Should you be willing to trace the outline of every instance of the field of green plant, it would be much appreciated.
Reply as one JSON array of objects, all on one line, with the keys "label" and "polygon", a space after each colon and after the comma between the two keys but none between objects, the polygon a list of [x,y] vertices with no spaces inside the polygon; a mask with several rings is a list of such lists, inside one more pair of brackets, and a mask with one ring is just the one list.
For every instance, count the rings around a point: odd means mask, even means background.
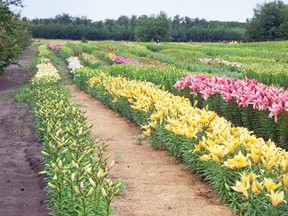
[{"label": "field of green plant", "polygon": [[102,42],[92,46],[87,44],[81,44],[77,48],[90,54],[95,53],[100,51],[105,53],[110,52],[118,56],[132,58],[146,63],[155,64],[159,61],[163,64],[168,64],[175,67],[193,72],[197,72],[224,75],[230,77],[244,78],[245,76],[249,78],[254,78],[263,83],[270,85],[272,84],[281,87],[287,87],[287,74],[284,72],[288,70],[288,41],[274,42],[227,44],[213,43],[163,43],[159,44],[147,43],[116,42],[110,41],[108,42]]},{"label": "field of green plant", "polygon": [[[46,56],[53,52],[59,58],[66,60],[74,82],[80,88],[101,101],[110,108],[119,112],[143,128],[143,132],[155,148],[163,148],[186,163],[192,171],[200,175],[218,193],[220,198],[241,215],[287,215],[288,187],[288,116],[288,93],[286,89],[288,81],[288,42],[273,42],[240,44],[188,43],[164,43],[160,44],[106,41],[93,43],[67,43],[63,46],[50,44],[39,47],[38,71],[32,81],[35,111],[40,139],[44,141],[45,171],[49,187],[49,201],[54,212],[70,211],[72,215],[79,211],[89,215],[100,206],[109,214],[109,206],[113,197],[120,189],[121,183],[109,181],[109,166],[102,154],[98,154],[99,159],[92,158],[93,149],[98,148],[100,153],[104,150],[91,140],[85,132],[90,130],[85,125],[85,119],[75,107],[66,104],[65,94],[59,92],[57,84],[60,77],[50,60]],[[58,125],[54,132],[50,127],[51,123]],[[76,142],[81,142],[83,146],[74,147]],[[79,152],[86,152],[83,156],[79,157]],[[45,83],[49,83],[49,94]],[[55,113],[55,119],[51,118],[51,113]],[[96,208],[92,203],[98,203]]]}]

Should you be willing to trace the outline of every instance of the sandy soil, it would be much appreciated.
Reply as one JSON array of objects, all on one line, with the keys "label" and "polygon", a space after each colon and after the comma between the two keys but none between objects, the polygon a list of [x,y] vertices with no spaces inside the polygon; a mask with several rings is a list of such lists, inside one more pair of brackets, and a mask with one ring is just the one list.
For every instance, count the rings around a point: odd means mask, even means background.
[{"label": "sandy soil", "polygon": [[14,96],[22,85],[28,82],[32,75],[29,65],[37,49],[33,48],[22,54],[19,58],[19,63],[22,67],[12,65],[6,68],[0,76],[0,135],[1,139],[0,146],[0,216],[44,216],[48,214],[44,200],[44,183],[42,178],[37,173],[42,170],[41,163],[41,144],[37,142],[35,134],[34,122],[31,105],[27,104],[17,103]]},{"label": "sandy soil", "polygon": [[147,141],[137,142],[137,137],[139,138],[142,134],[141,130],[132,123],[104,106],[100,102],[71,85],[69,86],[71,93],[73,102],[80,105],[80,109],[86,112],[89,124],[94,125],[93,130],[93,136],[109,144],[108,150],[112,158],[116,162],[114,167],[111,171],[112,178],[120,178],[124,180],[127,187],[120,196],[113,201],[114,215],[119,216],[199,216],[208,216],[213,215],[230,216],[234,215],[232,211],[222,204],[217,201],[217,195],[204,183],[195,175],[190,172],[187,167],[182,164],[166,152],[153,149]]}]

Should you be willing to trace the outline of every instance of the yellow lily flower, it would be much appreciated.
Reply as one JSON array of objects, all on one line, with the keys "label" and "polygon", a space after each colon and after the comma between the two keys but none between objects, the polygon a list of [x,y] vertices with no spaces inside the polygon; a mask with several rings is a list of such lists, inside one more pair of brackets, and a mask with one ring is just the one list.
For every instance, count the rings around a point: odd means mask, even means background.
[{"label": "yellow lily flower", "polygon": [[247,155],[246,157],[241,153],[243,152],[239,151],[238,155],[234,156],[234,158],[230,159],[228,159],[225,163],[224,161],[224,166],[226,166],[233,170],[234,169],[238,168],[242,168],[248,165],[249,165],[249,161]]},{"label": "yellow lily flower", "polygon": [[157,126],[157,121],[152,121],[154,122],[150,122],[149,125],[150,126],[153,128],[156,128]]},{"label": "yellow lily flower", "polygon": [[281,177],[283,177],[283,184],[288,190],[288,175],[286,174],[285,174]]},{"label": "yellow lily flower", "polygon": [[193,127],[188,127],[190,128],[186,129],[185,134],[187,138],[194,138],[196,136],[197,132]]},{"label": "yellow lily flower", "polygon": [[269,193],[272,191],[274,191],[282,185],[282,184],[281,182],[276,185],[276,184],[272,179],[268,178],[264,178],[264,185],[268,192]]},{"label": "yellow lily flower", "polygon": [[148,129],[144,132],[145,137],[146,136],[151,136],[151,129],[150,128]]},{"label": "yellow lily flower", "polygon": [[242,193],[246,196],[247,199],[248,197],[248,190],[250,186],[250,185],[245,183],[245,182],[236,181],[236,186],[232,187],[231,188],[236,191]]},{"label": "yellow lily flower", "polygon": [[282,157],[280,161],[280,164],[284,171],[287,171],[288,169],[288,156],[287,152],[283,152],[284,155]]},{"label": "yellow lily flower", "polygon": [[211,157],[209,155],[206,154],[202,155],[198,158],[204,161],[207,161],[211,159]]},{"label": "yellow lily flower", "polygon": [[172,132],[172,128],[170,124],[166,124],[168,125],[165,125],[165,130],[170,131],[168,132]]},{"label": "yellow lily flower", "polygon": [[220,162],[220,159],[218,158],[223,158],[228,152],[228,148],[223,145],[216,145],[206,148],[206,149],[211,152],[212,158],[214,157],[218,159],[214,161],[219,162]]},{"label": "yellow lily flower", "polygon": [[253,192],[257,195],[258,195],[263,191],[263,187],[258,181],[254,181],[252,184],[252,192]]},{"label": "yellow lily flower", "polygon": [[257,177],[257,175],[253,173],[251,173],[248,175],[247,175],[244,173],[241,174],[242,180],[243,181],[247,183],[247,184],[252,185],[252,184]]},{"label": "yellow lily flower", "polygon": [[285,204],[286,202],[284,199],[284,191],[278,192],[279,191],[275,192],[272,189],[271,194],[266,194],[269,196],[272,203],[272,206],[275,207],[282,203],[284,200]]},{"label": "yellow lily flower", "polygon": [[220,163],[221,162],[220,158],[216,155],[215,154],[211,154],[213,162],[214,161]]}]

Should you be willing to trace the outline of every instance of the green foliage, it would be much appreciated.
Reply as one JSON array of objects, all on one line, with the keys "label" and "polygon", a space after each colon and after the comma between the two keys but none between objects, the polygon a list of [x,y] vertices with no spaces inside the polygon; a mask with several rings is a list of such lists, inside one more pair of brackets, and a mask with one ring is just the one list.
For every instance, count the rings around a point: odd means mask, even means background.
[{"label": "green foliage", "polygon": [[19,5],[22,1],[8,1],[2,2],[1,0],[0,5],[0,61],[0,71],[9,64],[14,63],[14,59],[19,55],[19,53],[29,45],[30,45],[30,41],[31,37],[27,30],[27,24],[19,21],[18,17],[10,11],[8,5],[13,4]]},{"label": "green foliage", "polygon": [[73,49],[68,46],[69,45],[64,45],[59,51],[59,55],[62,59],[66,59],[74,55],[74,53]]},{"label": "green foliage", "polygon": [[164,47],[159,44],[147,44],[146,47],[147,49],[154,52],[158,52],[162,51],[163,48]]},{"label": "green foliage", "polygon": [[[186,17],[175,16],[172,21],[165,13],[162,12],[158,15],[143,15],[139,17],[132,15],[130,18],[126,16],[120,16],[117,20],[109,19],[93,22],[85,17],[73,17],[68,14],[57,15],[55,18],[41,19],[31,19],[29,28],[32,33],[34,38],[64,39],[81,40],[115,40],[134,41],[134,40],[151,42],[151,40],[170,41],[180,42],[197,41],[201,42],[205,41],[216,42],[220,41],[243,40],[245,39],[245,23],[233,22],[209,21],[197,18],[193,19]],[[283,19],[285,19],[286,15],[283,15]],[[287,27],[283,26],[284,30]]]},{"label": "green foliage", "polygon": [[171,21],[164,12],[162,12],[157,16],[152,15],[150,16],[140,16],[137,22],[137,25],[135,31],[135,39],[138,41],[143,41],[148,42],[152,40],[156,41],[157,40],[164,41],[168,41],[170,40],[171,30]]},{"label": "green foliage", "polygon": [[288,26],[287,22],[288,18],[288,5],[283,3],[283,1],[276,1],[270,2],[266,2],[261,5],[258,4],[254,11],[254,17],[248,20],[247,29],[247,36],[249,40],[257,41],[274,40],[288,40]]},{"label": "green foliage", "polygon": [[19,102],[32,102],[31,94],[33,91],[33,85],[29,84],[26,85],[21,88],[16,96],[16,101]]},{"label": "green foliage", "polygon": [[196,42],[207,41],[211,42],[228,41],[238,41],[244,39],[245,32],[244,23],[236,22],[207,21],[204,19],[200,19],[198,18],[192,19],[188,17],[181,17],[177,14],[172,21],[172,41],[177,42],[184,42],[191,41]]},{"label": "green foliage", "polygon": [[184,70],[178,69],[174,67],[168,68],[160,68],[156,66],[151,65],[153,66],[142,67],[138,65],[127,65],[122,64],[118,65],[112,65],[112,66],[108,68],[108,71],[111,75],[116,76],[120,76],[126,77],[132,79],[152,82],[162,87],[163,86],[169,91],[175,94],[179,94],[179,93],[173,86],[177,80],[178,80],[182,77],[187,75],[189,72]]}]

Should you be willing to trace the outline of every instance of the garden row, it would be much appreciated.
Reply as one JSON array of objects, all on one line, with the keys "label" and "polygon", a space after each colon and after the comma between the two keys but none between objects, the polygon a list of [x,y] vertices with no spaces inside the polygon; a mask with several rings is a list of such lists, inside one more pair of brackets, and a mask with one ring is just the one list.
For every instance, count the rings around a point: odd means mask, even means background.
[{"label": "garden row", "polygon": [[113,167],[113,162],[109,162],[109,156],[103,154],[108,144],[101,144],[99,140],[94,141],[91,137],[91,127],[87,125],[87,120],[83,113],[77,108],[69,102],[68,93],[60,84],[60,79],[59,71],[54,67],[49,58],[53,54],[44,44],[39,47],[38,58],[33,62],[36,63],[36,73],[32,80],[30,85],[25,87],[21,92],[29,93],[29,98],[32,98],[33,108],[36,119],[37,131],[37,135],[39,139],[43,144],[43,157],[44,170],[39,174],[45,174],[45,180],[47,183],[47,201],[49,210],[52,215],[111,215],[111,209],[110,205],[113,198],[120,190],[123,184],[119,181],[112,182],[109,177],[109,170]]},{"label": "garden row", "polygon": [[260,215],[264,214],[275,215],[287,215],[287,206],[283,204],[288,198],[287,194],[288,180],[287,172],[288,166],[288,152],[278,147],[272,141],[265,142],[262,138],[258,138],[245,128],[232,126],[228,121],[220,117],[214,112],[194,107],[187,98],[174,95],[149,82],[126,78],[122,76],[112,76],[106,72],[110,68],[104,67],[97,69],[80,66],[78,58],[69,58],[69,67],[73,73],[74,81],[79,87],[100,100],[109,107],[119,112],[139,125],[145,130],[144,134],[149,137],[151,144],[157,148],[164,148],[187,163],[192,170],[204,178],[219,195],[221,199],[228,203],[233,208],[245,215]]}]

